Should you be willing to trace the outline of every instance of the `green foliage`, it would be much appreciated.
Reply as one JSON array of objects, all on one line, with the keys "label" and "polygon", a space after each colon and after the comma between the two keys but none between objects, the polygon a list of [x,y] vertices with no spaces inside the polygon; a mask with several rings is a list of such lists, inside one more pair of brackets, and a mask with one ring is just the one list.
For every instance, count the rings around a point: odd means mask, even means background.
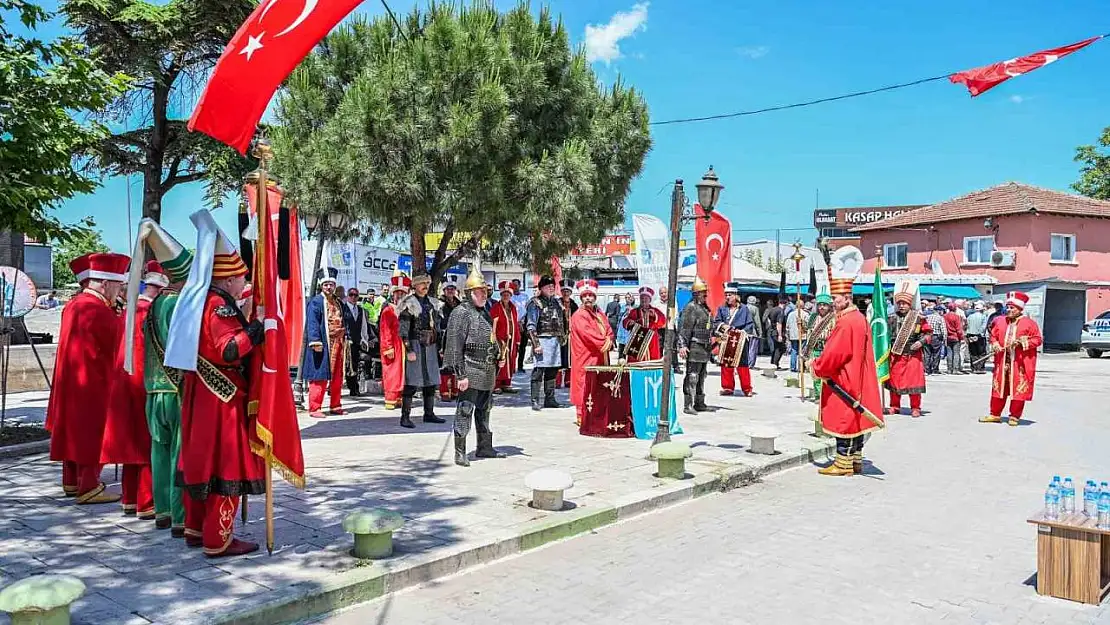
[{"label": "green foliage", "polygon": [[774,256],[770,256],[765,259],[764,268],[769,272],[777,274],[784,270],[786,266],[784,262]]},{"label": "green foliage", "polygon": [[[0,231],[8,230],[25,233],[39,240],[66,239],[81,227],[64,225],[50,213],[61,201],[95,189],[98,183],[74,167],[72,155],[100,141],[108,132],[102,124],[80,122],[77,118],[103,108],[126,87],[127,78],[120,73],[109,75],[90,60],[87,49],[75,39],[64,37],[49,43],[14,35],[0,21]],[[16,12],[25,28],[32,29],[50,17],[42,8],[22,0],[0,0],[0,11]]]},{"label": "green foliage", "polygon": [[69,267],[69,263],[74,259],[92,252],[106,252],[110,251],[103,241],[100,232],[94,229],[95,223],[91,217],[86,217],[82,222],[82,228],[71,233],[69,237],[54,248],[52,262],[55,287],[61,287],[76,281],[74,274]]},{"label": "green foliage", "polygon": [[110,71],[126,71],[135,78],[130,88],[111,101],[99,118],[123,130],[110,134],[86,152],[90,169],[104,175],[126,175],[136,173],[143,176],[143,215],[160,221],[162,197],[177,185],[198,181],[206,183],[206,202],[213,207],[221,204],[226,194],[242,185],[242,176],[255,166],[253,161],[240,157],[234,150],[202,134],[186,131],[187,117],[224,47],[257,4],[254,0],[173,0],[157,3],[140,0],[63,0],[62,9],[68,24],[93,51],[98,61]]},{"label": "green foliage", "polygon": [[571,49],[565,28],[544,8],[535,16],[526,4],[501,14],[489,2],[475,2],[465,6],[434,4],[403,19],[400,31],[388,17],[352,20],[330,35],[294,73],[278,98],[275,170],[304,213],[342,211],[388,235],[407,235],[414,258],[424,256],[424,232],[446,232],[434,258],[433,281],[462,254],[470,253],[484,236],[492,244],[483,249],[483,259],[541,264],[581,243],[594,243],[624,220],[623,206],[632,179],[639,173],[651,144],[647,107],[639,93],[618,81],[609,88],[601,86],[581,51]]},{"label": "green foliage", "polygon": [[1097,145],[1089,145],[1077,147],[1075,161],[1083,164],[1080,179],[1072,185],[1073,189],[1082,194],[1091,197],[1104,200],[1110,200],[1110,126],[1103,130]]}]

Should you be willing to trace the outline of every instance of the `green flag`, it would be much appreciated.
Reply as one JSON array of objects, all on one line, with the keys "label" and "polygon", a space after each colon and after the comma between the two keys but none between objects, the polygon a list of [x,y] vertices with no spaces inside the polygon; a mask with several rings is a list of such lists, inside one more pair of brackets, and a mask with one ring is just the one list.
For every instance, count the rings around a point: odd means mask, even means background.
[{"label": "green flag", "polygon": [[875,279],[872,300],[872,312],[869,320],[871,329],[874,355],[876,360],[878,381],[881,385],[890,378],[890,340],[887,316],[885,295],[883,290],[880,271],[877,266],[875,273]]}]

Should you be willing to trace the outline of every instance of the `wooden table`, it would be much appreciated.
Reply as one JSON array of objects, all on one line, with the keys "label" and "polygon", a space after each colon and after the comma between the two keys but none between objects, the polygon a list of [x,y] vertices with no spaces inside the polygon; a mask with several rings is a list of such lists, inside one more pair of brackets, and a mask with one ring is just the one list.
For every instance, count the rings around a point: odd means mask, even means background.
[{"label": "wooden table", "polygon": [[1082,514],[1063,514],[1057,519],[1046,519],[1042,512],[1028,519],[1029,523],[1037,525],[1038,532],[1037,549],[1037,590],[1039,594],[1091,604],[1098,605],[1110,589],[1110,530],[1096,528],[1096,519]]}]

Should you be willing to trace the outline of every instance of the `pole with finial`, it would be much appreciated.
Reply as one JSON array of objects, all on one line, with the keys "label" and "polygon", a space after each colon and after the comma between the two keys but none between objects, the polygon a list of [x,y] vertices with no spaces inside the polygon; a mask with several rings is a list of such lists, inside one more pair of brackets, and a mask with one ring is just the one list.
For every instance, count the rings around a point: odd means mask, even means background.
[{"label": "pole with finial", "polygon": [[798,336],[798,346],[796,354],[796,360],[798,364],[799,384],[801,399],[805,401],[805,387],[804,378],[805,362],[801,352],[803,323],[802,322],[803,309],[801,291],[801,274],[800,270],[801,262],[805,259],[805,255],[801,251],[802,243],[796,240],[793,245],[794,249],[794,253],[791,258],[795,264],[795,269],[797,277],[796,314],[796,320]]},{"label": "pole with finial", "polygon": [[[272,227],[267,205],[268,197],[268,166],[273,157],[272,147],[263,136],[256,143],[252,154],[260,161],[257,171],[257,220],[259,228],[255,267],[256,277],[261,273],[260,269],[273,260],[265,257],[268,239],[267,229]],[[272,469],[272,450],[268,445],[265,449],[265,502],[266,544],[268,552],[271,556],[274,549],[273,490]],[[253,287],[256,302],[255,313],[256,317],[263,317],[265,309],[271,298],[276,298],[277,294],[266,292],[266,280],[257,280]]]},{"label": "pole with finial", "polygon": [[[875,253],[877,265],[877,271],[881,277],[881,274],[884,266],[883,247],[881,244],[875,244]],[[884,383],[879,385],[881,405],[884,406],[888,405],[887,402],[887,396]],[[885,290],[876,295],[885,299]],[[875,310],[876,302],[872,301],[871,310]],[[868,322],[871,323],[870,315],[868,312]]]}]

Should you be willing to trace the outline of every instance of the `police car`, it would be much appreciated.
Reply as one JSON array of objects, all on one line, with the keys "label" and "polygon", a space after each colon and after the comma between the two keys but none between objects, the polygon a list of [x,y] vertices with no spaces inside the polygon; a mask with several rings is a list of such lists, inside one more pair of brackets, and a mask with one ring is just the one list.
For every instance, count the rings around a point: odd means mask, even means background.
[{"label": "police car", "polygon": [[1091,358],[1099,358],[1106,351],[1110,351],[1110,311],[1105,311],[1083,325],[1081,339],[1081,346]]}]

